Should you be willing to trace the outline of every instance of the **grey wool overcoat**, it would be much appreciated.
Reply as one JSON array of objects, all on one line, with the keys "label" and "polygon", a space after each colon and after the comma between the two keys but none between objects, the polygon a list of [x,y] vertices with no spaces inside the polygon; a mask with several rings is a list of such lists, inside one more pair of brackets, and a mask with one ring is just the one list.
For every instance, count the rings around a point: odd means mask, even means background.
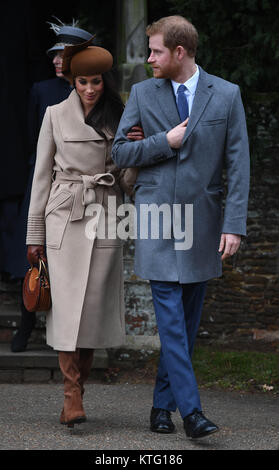
[{"label": "grey wool overcoat", "polygon": [[122,202],[123,191],[120,187],[120,173],[111,158],[111,148],[113,136],[106,133],[106,139],[102,137],[90,126],[84,123],[84,116],[80,100],[74,89],[68,98],[61,103],[47,108],[42,125],[38,142],[36,163],[28,218],[27,245],[46,245],[46,249],[52,297],[52,308],[47,313],[46,321],[47,329],[47,343],[56,350],[73,351],[76,347],[93,348],[102,348],[120,346],[125,339],[124,320],[122,254],[122,241],[118,238],[94,237],[94,225],[98,219],[96,213],[90,209],[93,203],[104,208],[104,218],[108,215],[107,208],[108,196],[114,196],[117,208]]},{"label": "grey wool overcoat", "polygon": [[[221,257],[218,251],[221,233],[227,233],[245,235],[249,186],[249,150],[245,114],[238,86],[215,76],[208,74],[200,68],[200,74],[188,125],[180,150],[170,148],[166,135],[169,130],[179,124],[180,120],[170,80],[152,78],[134,85],[116,134],[113,146],[112,157],[119,168],[137,167],[139,171],[135,187],[135,203],[137,211],[138,230],[136,236],[135,273],[144,279],[190,283],[204,281],[221,275],[222,271]],[[159,236],[156,232],[156,217],[140,218],[147,206],[153,204],[170,208],[169,225],[163,234],[164,223],[159,221]],[[140,124],[143,128],[145,139],[133,143],[126,138],[129,127]],[[222,211],[222,200],[224,185],[222,175],[226,167],[228,186],[224,215]],[[148,225],[149,231],[142,230],[141,220]],[[162,218],[168,213],[161,210]],[[175,212],[174,207],[180,212]]]}]

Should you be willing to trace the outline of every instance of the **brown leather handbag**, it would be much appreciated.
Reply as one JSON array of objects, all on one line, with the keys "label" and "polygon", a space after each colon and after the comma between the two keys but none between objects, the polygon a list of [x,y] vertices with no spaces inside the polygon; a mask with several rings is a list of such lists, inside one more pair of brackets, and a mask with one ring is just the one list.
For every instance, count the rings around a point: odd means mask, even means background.
[{"label": "brown leather handbag", "polygon": [[50,309],[51,305],[51,296],[49,279],[47,269],[42,259],[39,259],[39,267],[33,266],[30,267],[25,276],[23,284],[23,302],[27,310],[31,312],[42,311],[46,311]]}]

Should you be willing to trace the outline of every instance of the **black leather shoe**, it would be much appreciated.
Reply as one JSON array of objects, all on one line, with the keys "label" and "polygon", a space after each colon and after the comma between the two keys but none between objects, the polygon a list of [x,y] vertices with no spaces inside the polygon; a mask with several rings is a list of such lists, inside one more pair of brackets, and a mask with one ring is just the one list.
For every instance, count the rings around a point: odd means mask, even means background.
[{"label": "black leather shoe", "polygon": [[150,421],[150,427],[151,431],[161,433],[172,433],[175,431],[175,427],[171,419],[171,415],[170,411],[159,408],[154,408],[153,406],[151,410]]},{"label": "black leather shoe", "polygon": [[215,424],[210,421],[203,415],[201,411],[196,410],[191,414],[184,418],[184,427],[187,437],[192,438],[201,438],[218,431],[220,429]]}]

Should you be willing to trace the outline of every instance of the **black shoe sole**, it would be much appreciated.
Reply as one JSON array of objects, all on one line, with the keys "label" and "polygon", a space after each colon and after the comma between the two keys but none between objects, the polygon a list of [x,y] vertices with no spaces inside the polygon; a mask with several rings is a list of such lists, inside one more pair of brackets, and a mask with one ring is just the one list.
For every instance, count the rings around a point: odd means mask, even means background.
[{"label": "black shoe sole", "polygon": [[206,437],[210,435],[219,431],[218,427],[217,429],[210,431],[204,433],[197,436],[188,436],[186,432],[186,437],[189,439],[193,439],[193,440]]},{"label": "black shoe sole", "polygon": [[164,434],[170,434],[175,432],[176,431],[175,427],[173,430],[159,429],[157,429],[150,427],[150,430],[153,432]]}]

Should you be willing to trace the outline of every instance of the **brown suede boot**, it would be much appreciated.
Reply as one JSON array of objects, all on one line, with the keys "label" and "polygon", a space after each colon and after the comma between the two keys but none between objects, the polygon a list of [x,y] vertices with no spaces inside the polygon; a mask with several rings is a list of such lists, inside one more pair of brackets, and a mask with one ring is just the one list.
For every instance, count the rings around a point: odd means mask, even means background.
[{"label": "brown suede boot", "polygon": [[87,380],[90,374],[91,369],[93,361],[94,349],[80,348],[79,362],[80,372],[80,378],[81,394],[83,398],[84,392],[84,384]]},{"label": "brown suede boot", "polygon": [[[93,361],[94,349],[81,348],[77,351],[79,351],[79,369],[80,375],[79,382],[81,390],[81,398],[83,398],[84,392],[84,384],[87,379],[88,379],[91,369]],[[66,421],[65,416],[64,409],[63,407],[60,418],[60,423],[63,424],[67,424]]]},{"label": "brown suede boot", "polygon": [[79,358],[79,350],[72,352],[59,351],[59,364],[64,380],[64,405],[62,413],[60,417],[60,422],[71,427],[76,424],[86,421],[86,418],[82,402],[80,381]]}]

